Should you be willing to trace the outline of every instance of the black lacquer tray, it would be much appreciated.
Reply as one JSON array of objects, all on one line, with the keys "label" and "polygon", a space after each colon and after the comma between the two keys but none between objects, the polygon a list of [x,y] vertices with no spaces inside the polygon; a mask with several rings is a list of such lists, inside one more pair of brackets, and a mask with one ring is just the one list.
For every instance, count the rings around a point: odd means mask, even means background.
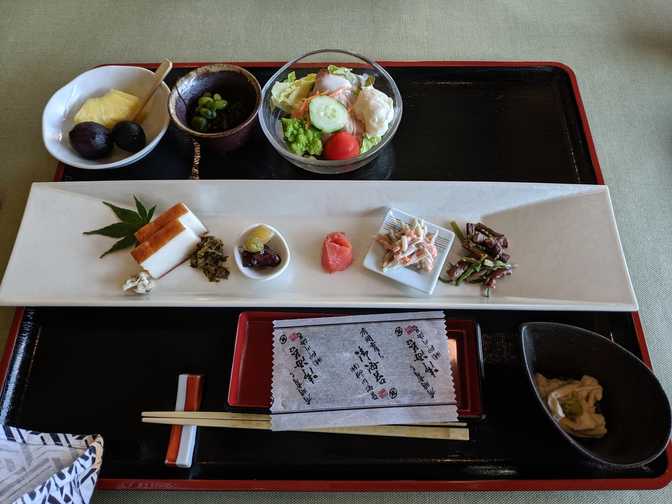
[{"label": "black lacquer tray", "polygon": [[[203,410],[228,409],[226,401],[237,318],[242,309],[166,308],[19,308],[2,365],[6,376],[0,400],[0,422],[43,431],[102,433],[106,444],[100,487],[141,489],[358,490],[482,490],[659,488],[670,482],[669,450],[647,466],[617,471],[581,459],[558,439],[530,394],[517,342],[517,326],[527,321],[554,321],[572,324],[604,334],[650,364],[638,313],[447,310],[448,318],[475,320],[481,328],[484,419],[470,423],[471,442],[454,442],[200,428],[192,469],[171,468],[163,465],[170,427],[140,423],[140,411],[170,409],[174,406],[177,374],[185,372],[206,374]],[[299,170],[275,153],[258,126],[250,142],[239,151],[218,158],[202,153],[199,177],[226,179],[319,179],[336,183],[333,179],[514,181],[596,184],[603,183],[574,76],[569,68],[557,63],[389,62],[384,64],[398,84],[404,100],[404,118],[394,139],[373,163],[353,173],[329,178]],[[60,165],[56,180],[181,179],[191,176],[194,148],[192,142],[171,126],[158,147],[138,164],[114,170],[87,171]],[[264,84],[280,63],[242,63]],[[168,78],[169,86],[197,64],[178,65]]]}]

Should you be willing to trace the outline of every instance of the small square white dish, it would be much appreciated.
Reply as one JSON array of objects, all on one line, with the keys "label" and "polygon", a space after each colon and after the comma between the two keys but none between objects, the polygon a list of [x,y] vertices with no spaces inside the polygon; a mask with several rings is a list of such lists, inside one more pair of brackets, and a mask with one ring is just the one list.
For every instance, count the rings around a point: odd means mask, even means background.
[{"label": "small square white dish", "polygon": [[380,274],[399,283],[419,290],[431,295],[434,290],[449,253],[455,237],[453,232],[418,217],[390,207],[377,234],[383,234],[388,232],[392,229],[398,229],[403,222],[411,226],[416,218],[427,226],[427,233],[436,234],[435,245],[438,252],[431,271],[422,271],[413,267],[398,267],[385,270],[381,267],[386,251],[374,238],[364,260],[363,264],[366,269]]}]

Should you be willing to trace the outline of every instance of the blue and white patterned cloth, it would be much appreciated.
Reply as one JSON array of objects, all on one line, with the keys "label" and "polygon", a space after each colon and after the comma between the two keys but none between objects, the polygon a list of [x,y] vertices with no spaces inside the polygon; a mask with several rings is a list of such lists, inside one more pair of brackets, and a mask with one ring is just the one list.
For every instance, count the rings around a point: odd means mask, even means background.
[{"label": "blue and white patterned cloth", "polygon": [[54,433],[44,433],[7,426],[0,426],[0,502],[16,504],[85,504],[89,503],[95,487],[102,461],[103,447],[103,438],[98,435],[78,435]]}]

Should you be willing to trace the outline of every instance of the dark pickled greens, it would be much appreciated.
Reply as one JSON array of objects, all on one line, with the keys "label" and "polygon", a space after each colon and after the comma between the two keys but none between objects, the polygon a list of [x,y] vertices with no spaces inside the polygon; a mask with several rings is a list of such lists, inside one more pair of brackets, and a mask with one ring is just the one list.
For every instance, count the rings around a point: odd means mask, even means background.
[{"label": "dark pickled greens", "polygon": [[196,249],[191,256],[190,261],[190,267],[200,269],[210,282],[218,282],[223,279],[227,279],[230,273],[226,265],[228,258],[224,253],[224,246],[222,240],[210,235],[205,235],[201,240]]}]

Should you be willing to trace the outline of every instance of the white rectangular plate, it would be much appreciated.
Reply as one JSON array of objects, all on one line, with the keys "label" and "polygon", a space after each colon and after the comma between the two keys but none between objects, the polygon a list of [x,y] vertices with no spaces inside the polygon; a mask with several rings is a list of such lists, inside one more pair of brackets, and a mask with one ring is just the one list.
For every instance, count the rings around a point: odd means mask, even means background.
[{"label": "white rectangular plate", "polygon": [[[606,186],[511,183],[361,181],[221,181],[118,181],[33,184],[18,236],[0,290],[0,305],[319,307],[447,308],[636,311],[636,303]],[[202,273],[184,264],[159,280],[151,295],[141,296],[121,292],[123,281],[139,270],[127,250],[98,259],[114,240],[100,236],[83,236],[82,232],[112,223],[116,218],[101,200],[132,208],[133,193],[148,205],[158,204],[157,213],[182,200],[202,219],[212,234],[223,239],[229,253],[243,228],[262,221],[283,232],[293,255],[288,269],[276,279],[262,283],[243,277],[230,258],[231,278],[218,283],[208,283]],[[518,265],[512,276],[499,282],[492,298],[482,298],[478,285],[455,286],[439,283],[431,296],[365,269],[362,261],[388,207],[395,207],[445,228],[452,219],[460,223],[481,221],[508,236],[512,261]],[[320,265],[321,243],[327,232],[343,231],[351,238],[355,259],[348,271],[326,274]],[[461,252],[456,239],[448,259],[455,261]]]}]

